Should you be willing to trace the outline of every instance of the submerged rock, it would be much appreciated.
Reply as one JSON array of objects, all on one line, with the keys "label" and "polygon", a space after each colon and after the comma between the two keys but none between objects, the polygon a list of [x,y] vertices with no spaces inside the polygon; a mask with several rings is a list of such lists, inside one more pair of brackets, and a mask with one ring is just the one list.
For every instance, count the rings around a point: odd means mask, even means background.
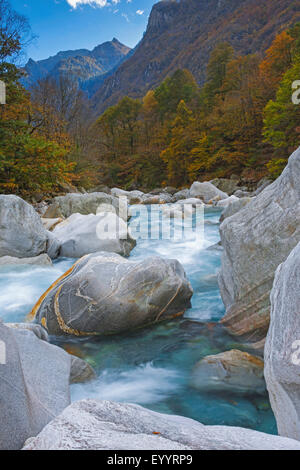
[{"label": "submerged rock", "polygon": [[265,347],[265,376],[271,404],[276,418],[279,434],[285,436],[300,440],[300,289],[300,245],[299,243],[282,265],[277,269],[271,296],[271,321]]},{"label": "submerged rock", "polygon": [[156,450],[281,450],[300,450],[300,442],[294,440],[267,434],[247,429],[223,426],[207,426],[188,418],[154,412],[137,405],[115,403],[106,401],[82,400],[71,405],[59,416],[46,426],[36,438],[30,439],[25,443],[24,450]]},{"label": "submerged rock", "polygon": [[20,328],[9,328],[0,321],[0,346],[1,350],[0,363],[0,449],[7,450],[20,449],[27,438],[38,434],[46,424],[65,409],[70,403],[69,382],[71,362],[70,356],[66,352],[59,348],[39,339],[32,331]]},{"label": "submerged rock", "polygon": [[276,269],[287,257],[300,240],[300,147],[290,158],[287,166],[279,178],[272,184],[267,187],[240,211],[231,217],[225,219],[220,228],[222,245],[224,249],[222,256],[222,266],[219,281],[221,293],[226,309],[226,314],[222,322],[230,333],[241,337],[249,342],[261,341],[266,335],[268,330],[270,314],[270,302],[269,298]]},{"label": "submerged rock", "polygon": [[70,380],[70,384],[80,383],[84,383],[91,380],[95,378],[96,376],[94,369],[85,361],[75,356],[71,356],[71,365]]},{"label": "submerged rock", "polygon": [[264,364],[260,358],[238,350],[233,350],[215,355],[207,356],[197,363],[192,374],[192,385],[198,390],[204,392],[222,392],[226,391],[235,394],[251,395],[256,394],[263,394],[266,390],[263,372]]},{"label": "submerged rock", "polygon": [[186,277],[184,270],[178,261],[158,258],[149,258],[140,262],[129,261],[116,254],[100,252],[86,256],[81,259],[48,289],[35,306],[30,316],[45,327],[50,334],[59,335],[87,336],[92,335],[110,335],[132,330],[164,320],[182,315],[190,305],[190,299],[193,293],[192,288]]},{"label": "submerged rock", "polygon": [[129,256],[130,252],[135,247],[136,242],[129,234],[127,223],[115,214],[107,212],[108,213],[100,213],[96,215],[92,214],[87,215],[75,214],[72,215],[62,223],[56,226],[53,233],[58,240],[61,246],[60,251],[60,256],[75,258],[79,258],[87,254],[103,251],[118,253],[124,256]]}]

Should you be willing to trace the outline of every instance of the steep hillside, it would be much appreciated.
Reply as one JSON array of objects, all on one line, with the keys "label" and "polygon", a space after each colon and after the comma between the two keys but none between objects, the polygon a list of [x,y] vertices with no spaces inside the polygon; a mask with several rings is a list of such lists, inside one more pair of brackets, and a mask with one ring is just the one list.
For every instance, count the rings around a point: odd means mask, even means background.
[{"label": "steep hillside", "polygon": [[89,81],[104,76],[120,64],[129,52],[131,48],[121,44],[115,37],[112,41],[104,43],[96,47],[91,51],[85,49],[70,51],[63,51],[50,58],[38,61],[29,60],[25,67],[27,76],[24,82],[25,86],[29,87],[39,79],[51,76],[56,78],[63,74],[73,77],[79,81],[81,86],[89,92]]},{"label": "steep hillside", "polygon": [[116,103],[121,96],[128,95],[135,97],[140,97],[149,89],[159,84],[165,77],[179,68],[188,68],[201,84],[205,78],[205,70],[209,55],[217,43],[224,41],[229,41],[237,51],[243,54],[262,51],[269,47],[276,33],[300,20],[299,5],[299,0],[165,0],[154,5],[149,20],[147,30],[142,40],[132,56],[121,65],[114,74],[107,78],[94,96],[93,101],[94,108],[100,113],[108,106]]}]

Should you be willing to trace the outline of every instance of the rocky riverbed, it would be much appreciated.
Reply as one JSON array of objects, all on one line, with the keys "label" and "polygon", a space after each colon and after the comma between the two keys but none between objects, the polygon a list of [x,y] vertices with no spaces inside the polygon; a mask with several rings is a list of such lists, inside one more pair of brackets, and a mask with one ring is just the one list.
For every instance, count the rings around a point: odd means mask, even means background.
[{"label": "rocky riverbed", "polygon": [[[105,193],[66,194],[38,207],[39,215],[30,204],[15,196],[0,196],[0,316],[5,323],[0,323],[0,354],[0,387],[1,397],[0,448],[21,448],[26,441],[25,449],[86,448],[84,436],[88,433],[92,441],[88,448],[109,449],[169,449],[171,433],[174,449],[300,448],[298,441],[276,437],[277,430],[266,387],[269,391],[280,435],[298,440],[297,364],[290,367],[289,358],[299,330],[297,314],[287,315],[280,299],[289,287],[290,304],[297,306],[297,281],[297,251],[277,275],[271,299],[272,305],[271,325],[266,350],[266,384],[264,378],[263,345],[268,329],[270,306],[268,300],[276,268],[297,245],[297,212],[300,199],[297,189],[300,176],[300,150],[291,157],[283,175],[274,184],[264,181],[251,193],[246,194],[228,181],[196,182],[187,190],[163,189],[149,194],[115,188]],[[119,422],[113,433],[105,427],[106,418],[123,415],[125,420],[132,414],[130,430]],[[182,237],[167,237],[164,223],[167,219],[172,235],[182,229]],[[285,374],[277,367],[278,355],[285,358]],[[173,430],[179,426],[192,436],[188,440]],[[56,435],[65,434],[65,447],[58,442]],[[287,339],[281,341],[283,317]],[[287,411],[294,416],[292,425],[286,415]],[[183,209],[188,223],[182,226]],[[16,382],[19,393],[10,393]],[[146,408],[128,406],[128,401]],[[292,283],[285,283],[291,271]],[[226,426],[240,426],[244,430]]]}]

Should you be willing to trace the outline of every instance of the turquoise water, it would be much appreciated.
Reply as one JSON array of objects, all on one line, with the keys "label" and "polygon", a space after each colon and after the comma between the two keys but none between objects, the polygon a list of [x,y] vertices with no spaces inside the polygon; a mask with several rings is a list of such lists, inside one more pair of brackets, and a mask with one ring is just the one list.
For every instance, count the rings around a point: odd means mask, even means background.
[{"label": "turquoise water", "polygon": [[[91,383],[72,385],[72,399],[76,400],[87,397],[125,402],[138,403],[153,410],[186,416],[200,421],[205,424],[220,424],[246,427],[271,433],[276,433],[276,425],[267,396],[249,396],[245,398],[231,394],[214,395],[200,393],[191,387],[190,379],[193,368],[200,359],[209,354],[214,354],[238,347],[235,340],[227,334],[217,322],[225,314],[218,287],[217,276],[220,265],[221,252],[217,244],[219,240],[219,224],[220,210],[205,210],[204,239],[203,247],[194,240],[191,233],[187,233],[185,240],[178,241],[160,240],[139,240],[130,257],[134,260],[141,260],[150,256],[158,256],[177,259],[182,263],[193,286],[192,308],[188,310],[183,318],[175,320],[129,334],[106,339],[72,340],[67,343],[59,343],[68,350],[88,360],[96,369],[97,379]],[[6,321],[22,321],[40,296],[54,280],[71,266],[74,260],[62,259],[49,268],[30,267],[4,268],[0,269],[0,307],[1,317]]]}]

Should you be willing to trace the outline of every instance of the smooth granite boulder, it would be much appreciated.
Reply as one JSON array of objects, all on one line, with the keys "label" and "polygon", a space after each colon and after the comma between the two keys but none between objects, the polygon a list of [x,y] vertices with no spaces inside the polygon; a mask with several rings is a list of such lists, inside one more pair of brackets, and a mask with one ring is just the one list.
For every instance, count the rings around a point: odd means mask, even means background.
[{"label": "smooth granite boulder", "polygon": [[246,197],[244,198],[236,198],[238,199],[232,201],[227,205],[222,213],[220,220],[221,222],[227,218],[230,217],[235,214],[248,204],[252,199],[253,198]]},{"label": "smooth granite boulder", "polygon": [[221,200],[216,203],[216,207],[223,208],[225,209],[226,208],[235,202],[235,203],[240,201],[241,200],[237,197],[233,195],[231,195],[231,196],[225,199]]},{"label": "smooth granite boulder", "polygon": [[271,319],[265,347],[265,376],[271,404],[276,418],[279,434],[285,436],[300,440],[300,288],[300,242],[291,253],[285,262],[277,268],[271,296]]},{"label": "smooth granite boulder", "polygon": [[11,328],[24,330],[28,330],[34,333],[40,340],[45,340],[43,341],[49,342],[49,336],[45,329],[40,325],[39,324],[27,323],[5,323],[5,326]]},{"label": "smooth granite boulder", "polygon": [[6,256],[0,257],[0,267],[3,266],[8,266],[27,265],[48,266],[52,266],[52,262],[50,258],[47,254],[41,254],[41,255],[31,258],[17,258],[9,256]]},{"label": "smooth granite boulder", "polygon": [[209,182],[225,193],[226,193],[230,196],[234,194],[234,192],[238,190],[239,188],[239,180],[223,178],[218,178],[214,179]]},{"label": "smooth granite boulder", "polygon": [[268,331],[270,312],[270,294],[276,269],[287,257],[300,240],[300,147],[290,158],[287,166],[279,178],[272,184],[268,186],[254,199],[241,210],[234,215],[224,220],[220,228],[222,245],[224,250],[222,256],[222,265],[219,281],[221,293],[226,309],[226,314],[222,322],[230,333],[239,336],[246,341],[254,343],[263,341]]},{"label": "smooth granite boulder", "polygon": [[50,287],[37,303],[28,318],[34,319],[44,326],[50,334],[59,335],[87,336],[92,335],[110,335],[132,330],[182,315],[190,305],[190,300],[193,292],[190,284],[187,279],[183,268],[178,261],[158,258],[151,258],[138,262],[130,261],[116,254],[100,252],[83,257],[68,271]]},{"label": "smooth granite boulder", "polygon": [[189,189],[184,189],[175,193],[172,197],[172,202],[176,203],[178,201],[184,199],[186,199],[190,197],[190,193]]},{"label": "smooth granite boulder", "polygon": [[43,218],[67,218],[76,213],[79,213],[83,215],[96,214],[100,206],[104,204],[106,205],[106,211],[108,211],[110,206],[110,211],[115,213],[125,220],[127,220],[126,207],[121,203],[117,197],[99,192],[101,193],[86,193],[84,194],[72,193],[62,196],[55,197],[52,203],[43,216]]},{"label": "smooth granite boulder", "polygon": [[256,394],[263,394],[266,390],[263,372],[264,364],[260,358],[238,350],[231,350],[220,354],[207,356],[197,363],[193,371],[191,383],[197,390],[204,392],[229,392],[233,394],[251,395]]},{"label": "smooth granite boulder", "polygon": [[143,192],[141,191],[135,190],[131,191],[127,191],[117,188],[113,188],[111,191],[112,196],[117,197],[126,197],[127,199],[129,204],[133,202],[136,204],[141,203],[144,196],[145,196]]},{"label": "smooth granite boulder", "polygon": [[20,449],[27,438],[38,434],[46,424],[65,409],[70,403],[69,383],[71,363],[71,358],[65,351],[38,338],[35,333],[26,329],[18,328],[8,328],[0,320],[0,448],[5,450]]},{"label": "smooth granite boulder", "polygon": [[43,218],[43,217],[41,218],[44,228],[49,231],[53,231],[54,228],[59,224],[63,222],[63,218],[59,217],[60,218]]},{"label": "smooth granite boulder", "polygon": [[164,450],[168,451],[179,450],[300,450],[300,442],[290,439],[266,434],[248,429],[223,426],[206,426],[194,420],[180,416],[167,415],[154,412],[137,405],[91,400],[82,400],[71,405],[59,416],[46,426],[38,436],[27,441],[23,450],[136,450]]},{"label": "smooth granite boulder", "polygon": [[0,257],[4,256],[8,256],[20,258],[34,257],[47,252],[48,244],[48,236],[39,216],[32,206],[17,196],[11,195],[0,195]]},{"label": "smooth granite boulder", "polygon": [[73,214],[63,222],[55,227],[53,234],[58,240],[61,246],[60,251],[60,256],[75,258],[79,258],[87,254],[102,251],[112,252],[120,254],[124,256],[129,256],[130,252],[135,247],[136,242],[130,235],[127,224],[125,221],[112,212],[104,212],[96,215],[92,214],[87,215],[77,214]]},{"label": "smooth granite boulder", "polygon": [[194,182],[191,187],[189,193],[189,197],[197,197],[204,201],[205,203],[209,203],[210,201],[217,200],[215,201],[222,200],[228,198],[228,194],[220,190],[211,183],[209,182]]}]

